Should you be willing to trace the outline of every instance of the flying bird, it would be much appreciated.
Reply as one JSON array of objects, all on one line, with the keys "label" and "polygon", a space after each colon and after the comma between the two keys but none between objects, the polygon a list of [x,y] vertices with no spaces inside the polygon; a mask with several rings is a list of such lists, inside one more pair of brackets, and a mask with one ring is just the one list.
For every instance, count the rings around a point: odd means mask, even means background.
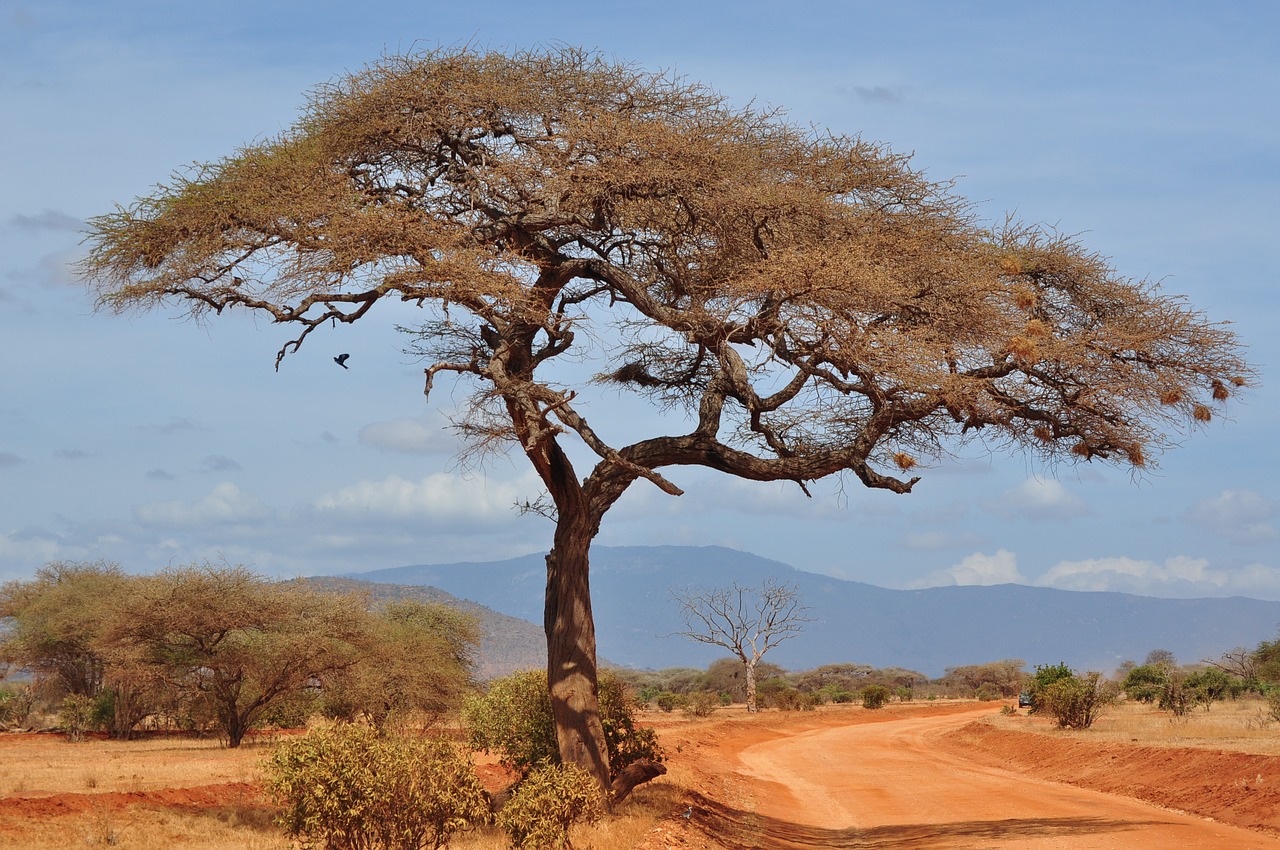
[{"label": "flying bird", "polygon": [[343,368],[348,369],[345,362],[351,356],[347,353],[343,353],[333,358],[334,362]]}]

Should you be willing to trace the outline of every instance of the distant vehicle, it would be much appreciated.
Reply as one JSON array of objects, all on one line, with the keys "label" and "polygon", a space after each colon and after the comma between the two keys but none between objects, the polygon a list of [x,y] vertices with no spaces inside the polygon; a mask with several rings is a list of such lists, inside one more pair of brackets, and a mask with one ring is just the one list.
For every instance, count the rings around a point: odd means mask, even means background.
[{"label": "distant vehicle", "polygon": [[1020,691],[1018,699],[1018,705],[1020,708],[1031,707],[1034,703],[1032,694],[1028,691]]}]

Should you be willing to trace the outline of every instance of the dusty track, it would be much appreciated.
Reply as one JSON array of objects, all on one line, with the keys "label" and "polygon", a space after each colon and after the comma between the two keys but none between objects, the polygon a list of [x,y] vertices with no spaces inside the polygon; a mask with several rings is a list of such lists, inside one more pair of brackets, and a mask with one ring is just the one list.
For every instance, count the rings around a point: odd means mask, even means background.
[{"label": "dusty track", "polygon": [[[657,828],[645,847],[729,848],[735,850],[814,848],[908,848],[914,850],[1021,848],[1027,850],[1113,848],[1240,848],[1246,850],[1280,847],[1280,838],[1156,806],[1126,797],[1031,777],[1026,762],[1006,761],[1011,768],[973,760],[984,739],[957,732],[993,710],[989,706],[877,715],[844,713],[787,722],[783,727],[745,720],[708,728],[701,740],[696,732],[679,744],[695,777],[688,819],[678,815]],[[1011,733],[1023,750],[1036,748],[1038,735]],[[1214,759],[1215,753],[1179,751],[1185,760]],[[1200,794],[1212,795],[1220,777],[1206,776]],[[1082,750],[1074,754],[1081,766],[1099,773]],[[1102,749],[1101,759],[1117,757]]]}]

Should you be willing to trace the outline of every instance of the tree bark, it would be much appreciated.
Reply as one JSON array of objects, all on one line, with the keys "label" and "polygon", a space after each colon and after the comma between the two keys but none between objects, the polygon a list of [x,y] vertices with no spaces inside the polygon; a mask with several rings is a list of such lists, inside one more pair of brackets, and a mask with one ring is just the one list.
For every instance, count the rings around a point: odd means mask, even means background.
[{"label": "tree bark", "polygon": [[605,792],[610,786],[610,767],[598,702],[596,642],[589,587],[589,548],[593,534],[584,517],[561,514],[557,526],[554,546],[547,558],[547,579],[544,620],[548,649],[548,684],[562,763],[579,765],[596,778]]},{"label": "tree bark", "polygon": [[758,711],[757,700],[757,692],[756,667],[754,661],[743,659],[746,684],[746,708],[748,712],[753,713]]}]

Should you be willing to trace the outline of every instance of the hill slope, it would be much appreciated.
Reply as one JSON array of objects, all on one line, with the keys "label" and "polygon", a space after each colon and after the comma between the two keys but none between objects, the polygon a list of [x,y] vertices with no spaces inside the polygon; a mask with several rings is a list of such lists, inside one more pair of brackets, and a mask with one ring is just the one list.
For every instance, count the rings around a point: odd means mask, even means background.
[{"label": "hill slope", "polygon": [[[1235,646],[1251,646],[1275,636],[1280,619],[1280,604],[1238,597],[1223,599],[1162,599],[1115,593],[1084,593],[1018,585],[943,587],[918,590],[893,590],[802,571],[782,563],[722,547],[595,547],[592,551],[592,590],[600,656],[633,667],[703,666],[726,653],[676,636],[684,628],[669,590],[685,586],[759,585],[766,577],[797,585],[813,619],[801,635],[773,650],[767,659],[794,671],[840,661],[906,667],[938,677],[946,667],[1017,657],[1033,665],[1064,661],[1076,668],[1109,672],[1126,659],[1140,660],[1153,648],[1169,649],[1184,663],[1215,656]],[[410,566],[358,574],[365,581],[432,586],[514,617],[541,623],[545,574],[544,555],[536,554],[499,562]]]}]

